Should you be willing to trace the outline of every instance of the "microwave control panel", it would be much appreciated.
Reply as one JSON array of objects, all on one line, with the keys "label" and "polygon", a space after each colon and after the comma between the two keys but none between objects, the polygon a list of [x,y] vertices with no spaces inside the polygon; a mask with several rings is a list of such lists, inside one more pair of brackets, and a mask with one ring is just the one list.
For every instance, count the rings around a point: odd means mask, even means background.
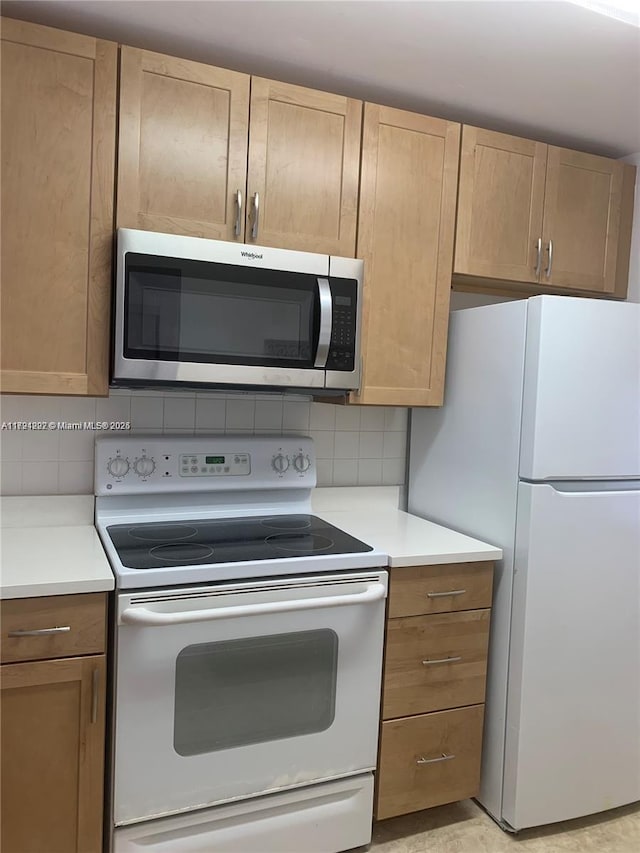
[{"label": "microwave control panel", "polygon": [[355,362],[356,333],[357,323],[357,280],[330,278],[330,282],[332,294],[332,322],[331,341],[326,364],[328,370],[353,371]]}]

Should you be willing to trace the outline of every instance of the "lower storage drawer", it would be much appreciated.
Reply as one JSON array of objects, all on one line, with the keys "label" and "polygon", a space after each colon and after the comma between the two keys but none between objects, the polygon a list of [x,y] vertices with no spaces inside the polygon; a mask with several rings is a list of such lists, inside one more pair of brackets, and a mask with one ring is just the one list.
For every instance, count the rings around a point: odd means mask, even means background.
[{"label": "lower storage drawer", "polygon": [[105,653],[106,646],[106,618],[107,594],[101,592],[16,599],[6,599],[0,602],[1,640],[1,660],[3,664]]},{"label": "lower storage drawer", "polygon": [[379,820],[475,796],[479,789],[484,704],[387,721],[382,724],[382,729],[375,816]]},{"label": "lower storage drawer", "polygon": [[448,709],[464,707],[483,703],[485,698],[488,641],[491,611],[487,609],[390,619],[387,627],[383,695],[383,716],[385,720]]}]

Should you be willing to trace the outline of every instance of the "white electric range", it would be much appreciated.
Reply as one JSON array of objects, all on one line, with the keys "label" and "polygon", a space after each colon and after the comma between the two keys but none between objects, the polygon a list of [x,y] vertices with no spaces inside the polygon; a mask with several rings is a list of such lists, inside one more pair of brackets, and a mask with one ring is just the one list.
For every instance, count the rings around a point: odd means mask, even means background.
[{"label": "white electric range", "polygon": [[310,513],[310,498],[316,479],[312,439],[293,436],[152,436],[105,437],[96,442],[96,526],[116,576],[114,784],[112,849],[117,853],[210,853],[334,853],[368,843],[371,835],[373,775],[376,760],[385,600],[387,589],[386,556]]}]

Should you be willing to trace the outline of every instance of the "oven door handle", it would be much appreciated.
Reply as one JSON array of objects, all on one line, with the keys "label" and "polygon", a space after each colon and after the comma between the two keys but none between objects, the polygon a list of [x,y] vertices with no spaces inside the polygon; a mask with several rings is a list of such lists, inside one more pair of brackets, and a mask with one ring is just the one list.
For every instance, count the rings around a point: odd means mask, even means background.
[{"label": "oven door handle", "polygon": [[315,368],[325,369],[330,347],[332,327],[332,311],[333,303],[330,283],[328,278],[318,278],[317,282],[320,307],[320,324],[316,354],[314,365]]},{"label": "oven door handle", "polygon": [[386,590],[384,585],[376,582],[372,584],[363,592],[352,594],[293,600],[281,602],[242,605],[202,610],[193,610],[181,612],[160,612],[137,606],[126,608],[120,615],[120,623],[148,627],[173,625],[233,618],[283,613],[288,612],[351,605],[368,604],[385,598]]}]

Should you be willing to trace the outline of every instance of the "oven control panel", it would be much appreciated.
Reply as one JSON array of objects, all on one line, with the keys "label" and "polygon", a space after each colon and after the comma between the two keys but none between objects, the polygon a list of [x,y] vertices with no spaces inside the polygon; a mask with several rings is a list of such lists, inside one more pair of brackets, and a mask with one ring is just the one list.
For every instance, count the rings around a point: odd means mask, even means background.
[{"label": "oven control panel", "polygon": [[207,453],[180,454],[180,476],[187,477],[241,475],[251,474],[251,457],[249,453],[238,451],[223,454]]},{"label": "oven control panel", "polygon": [[103,437],[96,440],[95,467],[95,495],[120,495],[174,492],[216,492],[265,489],[312,489],[316,483],[316,466],[312,439],[306,436],[254,436],[240,435],[164,436],[156,434]]}]

